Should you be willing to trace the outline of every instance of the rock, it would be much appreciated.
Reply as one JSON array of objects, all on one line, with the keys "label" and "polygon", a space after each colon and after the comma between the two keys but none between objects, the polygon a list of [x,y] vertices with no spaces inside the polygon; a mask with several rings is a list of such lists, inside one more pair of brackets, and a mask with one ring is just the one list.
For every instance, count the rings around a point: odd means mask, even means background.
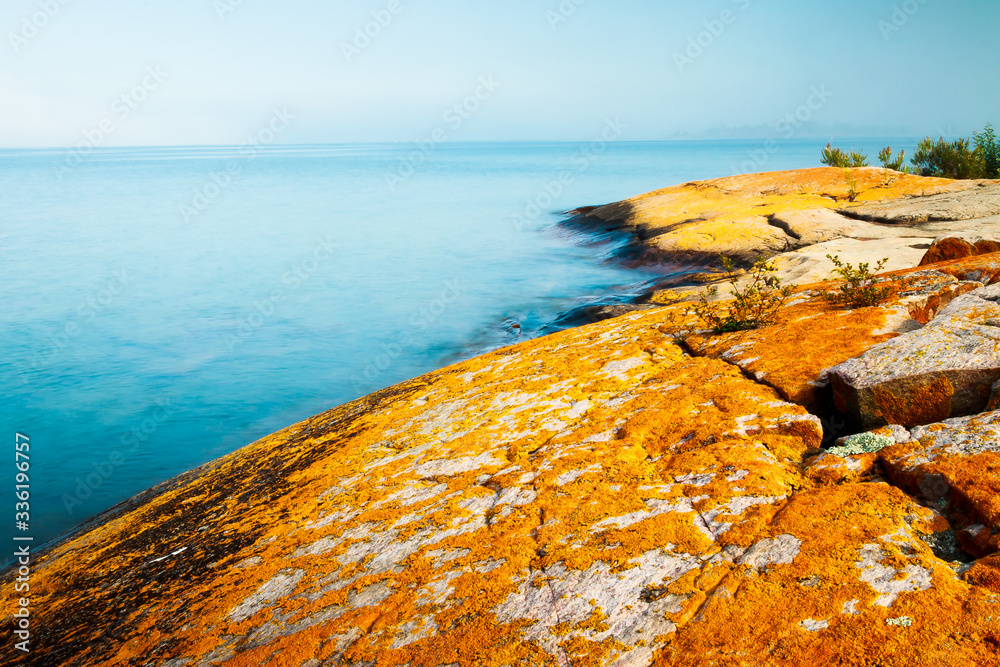
[{"label": "rock", "polygon": [[658,306],[654,304],[628,303],[609,303],[607,304],[591,304],[574,308],[560,315],[551,325],[556,330],[598,322],[619,317],[634,312],[654,309]]},{"label": "rock", "polygon": [[898,229],[874,224],[845,216],[834,210],[827,208],[820,209],[780,211],[771,216],[770,223],[807,246],[815,245],[841,238],[868,239],[889,239],[898,237]]},{"label": "rock", "polygon": [[932,269],[937,272],[951,275],[961,281],[976,281],[986,285],[990,285],[1000,282],[1000,253],[981,256],[973,256],[968,258],[935,264]]},{"label": "rock", "polygon": [[[784,399],[805,406],[814,412],[820,411],[826,398],[824,390],[828,386],[827,369],[854,358],[902,333],[918,329],[957,296],[981,287],[981,283],[959,282],[952,276],[932,271],[911,271],[899,274],[911,282],[895,299],[882,306],[853,310],[833,306],[822,297],[822,292],[831,285],[807,286],[795,294],[779,312],[773,325],[754,330],[717,335],[706,332],[685,336],[684,343],[694,354],[721,359],[738,366],[751,376],[776,388]],[[691,321],[660,326],[662,331],[675,336]],[[666,313],[683,311],[688,306],[675,306]]]},{"label": "rock", "polygon": [[887,424],[914,426],[981,412],[988,406],[992,384],[1000,378],[1000,285],[978,289],[955,299],[925,327],[879,344],[857,357],[830,369],[829,375],[838,409],[854,417],[865,430]]},{"label": "rock", "polygon": [[965,233],[967,234],[955,234],[937,238],[920,261],[921,266],[978,255],[1000,252],[1000,241],[982,238],[979,234]]},{"label": "rock", "polygon": [[894,445],[879,452],[879,459],[891,480],[902,488],[956,517],[952,522],[959,530],[959,540],[966,551],[980,557],[994,553],[1000,548],[1000,439],[1000,412],[990,412],[911,429],[911,441]]},{"label": "rock", "polygon": [[1000,594],[1000,555],[996,555],[977,561],[965,574],[965,579],[972,584]]},{"label": "rock", "polygon": [[[32,593],[45,615],[45,639],[36,646],[38,664],[87,665],[188,660],[192,664],[218,664],[238,656],[239,664],[428,664],[492,665],[588,658],[598,664],[645,665],[668,644],[710,591],[686,583],[736,568],[763,573],[790,566],[798,539],[808,544],[810,535],[771,531],[769,521],[806,482],[800,464],[820,447],[820,421],[720,360],[687,357],[656,329],[663,315],[655,311],[630,315],[520,344],[394,387],[303,422],[161,487],[47,552],[35,565]],[[6,641],[0,655],[12,661],[14,646]]]},{"label": "rock", "polygon": [[711,665],[964,665],[1000,665],[1000,652],[993,642],[1000,636],[999,598],[984,586],[974,586],[957,578],[953,569],[934,554],[923,538],[947,527],[940,515],[920,506],[897,489],[884,484],[847,484],[797,493],[769,525],[766,534],[794,536],[801,541],[794,556],[761,570],[721,563],[711,572],[683,580],[687,586],[673,586],[674,594],[689,593],[703,602],[692,620],[678,626],[677,637],[668,643],[654,664],[688,667]]},{"label": "rock", "polygon": [[[848,214],[824,213],[819,209],[833,209],[847,202],[849,185],[842,169],[819,168],[792,171],[745,175],[675,186],[604,206],[579,209],[569,225],[592,229],[604,235],[613,230],[631,237],[630,260],[650,263],[669,261],[716,261],[720,253],[742,262],[749,262],[761,255],[770,256],[802,247],[815,242],[843,237],[884,238],[921,235],[909,230],[895,230],[856,220],[852,208],[843,210]],[[857,204],[944,193],[974,192],[969,201],[993,191],[980,189],[976,181],[956,181],[887,173],[877,167],[850,170],[858,188]]]},{"label": "rock", "polygon": [[873,453],[845,456],[839,456],[826,451],[808,461],[805,471],[807,477],[818,486],[829,486],[848,483],[857,483],[873,476],[877,469],[877,456]]},{"label": "rock", "polygon": [[[839,457],[821,450],[824,423],[797,403],[823,408],[833,367],[870,420],[901,424],[976,408],[1000,378],[990,379],[1000,301],[997,254],[936,263],[933,270],[903,270],[890,278],[898,293],[883,306],[853,310],[835,307],[820,297],[831,283],[805,286],[761,330],[714,336],[692,331],[683,306],[653,307],[499,350],[395,386],[290,427],[120,504],[39,553],[33,553],[32,603],[40,612],[32,665],[404,665],[428,667],[722,665],[1000,665],[1000,472],[1000,413],[992,412],[910,429],[895,425],[878,432],[893,443],[876,453]],[[606,208],[579,212],[614,228],[622,219],[655,248],[758,247],[866,232],[865,224],[814,211],[847,199],[842,171],[821,169],[688,184]],[[902,176],[867,168],[853,171],[861,189],[859,203],[928,192],[960,192],[980,185]],[[0,649],[5,665],[23,659],[8,641]],[[9,609],[18,593],[7,586],[0,597]],[[958,545],[981,559],[970,567]],[[820,243],[865,242],[841,236]],[[912,397],[896,390],[926,388]]]},{"label": "rock", "polygon": [[846,207],[839,210],[842,214],[859,219],[886,224],[904,225],[940,221],[957,221],[984,218],[1000,214],[1000,181],[964,181],[967,187],[951,192],[931,194],[917,197],[901,198]]},{"label": "rock", "polygon": [[801,285],[835,279],[834,266],[827,255],[837,256],[855,265],[867,263],[874,268],[881,260],[888,260],[882,271],[887,272],[913,269],[919,262],[933,238],[914,235],[889,238],[862,239],[843,237],[804,247],[774,256],[773,261],[777,267],[777,275],[787,285]]}]

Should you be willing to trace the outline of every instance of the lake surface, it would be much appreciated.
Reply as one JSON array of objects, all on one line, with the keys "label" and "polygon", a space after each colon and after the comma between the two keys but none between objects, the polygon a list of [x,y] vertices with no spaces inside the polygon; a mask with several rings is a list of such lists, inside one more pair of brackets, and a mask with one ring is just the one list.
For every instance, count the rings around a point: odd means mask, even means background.
[{"label": "lake surface", "polygon": [[[556,227],[560,212],[580,205],[605,203],[680,182],[751,172],[817,166],[823,141],[778,139],[775,145],[763,141],[439,145],[422,150],[408,145],[106,149],[83,154],[57,150],[0,150],[0,343],[0,419],[9,448],[0,505],[14,515],[14,434],[30,436],[31,525],[24,533],[5,520],[0,539],[29,534],[37,547],[130,496],[304,418],[392,384],[516,340],[503,323],[513,319],[528,337],[544,331],[562,311],[636,288],[654,275],[607,263],[609,248],[586,243]],[[874,155],[888,140],[843,142]],[[912,151],[916,140],[896,140],[892,145]]]}]

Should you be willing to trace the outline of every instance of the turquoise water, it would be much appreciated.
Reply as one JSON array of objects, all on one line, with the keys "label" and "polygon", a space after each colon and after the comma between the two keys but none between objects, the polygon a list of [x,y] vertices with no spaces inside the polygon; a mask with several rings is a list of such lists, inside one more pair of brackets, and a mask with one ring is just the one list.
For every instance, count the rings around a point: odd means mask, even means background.
[{"label": "turquoise water", "polygon": [[[30,534],[37,545],[60,535],[101,511],[153,485],[318,412],[416,375],[516,340],[503,323],[517,320],[526,336],[536,335],[566,309],[636,288],[654,275],[606,263],[608,247],[586,243],[556,227],[560,212],[580,205],[605,203],[675,183],[751,171],[817,166],[821,140],[782,141],[776,151],[761,141],[580,144],[470,144],[439,146],[425,154],[408,145],[372,145],[241,148],[108,149],[77,156],[62,150],[0,150],[0,288],[3,300],[0,322],[0,418],[11,461],[0,501],[11,512],[0,538]],[[30,436],[30,530],[14,530],[14,433]],[[884,141],[852,142],[875,154]]]}]

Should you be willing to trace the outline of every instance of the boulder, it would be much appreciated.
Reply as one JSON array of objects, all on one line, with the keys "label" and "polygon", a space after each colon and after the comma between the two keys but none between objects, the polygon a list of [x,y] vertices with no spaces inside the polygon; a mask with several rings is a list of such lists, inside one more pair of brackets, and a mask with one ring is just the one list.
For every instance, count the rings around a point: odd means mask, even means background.
[{"label": "boulder", "polygon": [[856,419],[863,428],[868,429],[888,424],[916,426],[981,412],[988,406],[992,386],[1000,376],[1000,285],[975,290],[955,299],[922,329],[904,334],[873,347],[857,357],[832,368],[828,372],[838,409]]},{"label": "boulder", "polygon": [[985,239],[977,234],[967,233],[965,234],[955,234],[937,238],[920,261],[921,266],[973,256],[1000,252],[1000,241],[992,239]]}]

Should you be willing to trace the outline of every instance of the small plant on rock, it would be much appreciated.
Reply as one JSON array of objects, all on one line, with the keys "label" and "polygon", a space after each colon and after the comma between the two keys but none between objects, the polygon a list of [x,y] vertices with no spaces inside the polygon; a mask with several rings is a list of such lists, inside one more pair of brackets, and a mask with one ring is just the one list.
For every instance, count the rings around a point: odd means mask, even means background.
[{"label": "small plant on rock", "polygon": [[762,257],[756,260],[749,271],[744,286],[740,286],[738,273],[732,260],[727,257],[721,257],[721,262],[730,283],[733,300],[725,309],[721,304],[711,301],[718,293],[718,287],[713,287],[701,295],[699,303],[688,310],[711,327],[715,333],[722,333],[755,329],[771,323],[779,309],[791,294],[791,287],[782,287],[780,278],[775,275],[777,267]]},{"label": "small plant on rock", "polygon": [[851,202],[855,202],[860,193],[856,179],[853,176],[850,169],[845,169],[845,177],[848,187],[848,200]]},{"label": "small plant on rock", "polygon": [[886,147],[880,152],[878,156],[883,168],[903,173],[910,173],[910,167],[904,166],[905,158],[905,150],[901,150],[894,158],[892,147]]},{"label": "small plant on rock", "polygon": [[893,289],[889,287],[880,287],[876,274],[883,269],[889,258],[878,261],[873,272],[868,263],[859,263],[856,269],[852,264],[842,262],[837,255],[826,255],[836,267],[835,271],[844,282],[836,292],[828,292],[824,294],[824,298],[831,303],[857,308],[877,305],[886,301],[893,293]]}]

